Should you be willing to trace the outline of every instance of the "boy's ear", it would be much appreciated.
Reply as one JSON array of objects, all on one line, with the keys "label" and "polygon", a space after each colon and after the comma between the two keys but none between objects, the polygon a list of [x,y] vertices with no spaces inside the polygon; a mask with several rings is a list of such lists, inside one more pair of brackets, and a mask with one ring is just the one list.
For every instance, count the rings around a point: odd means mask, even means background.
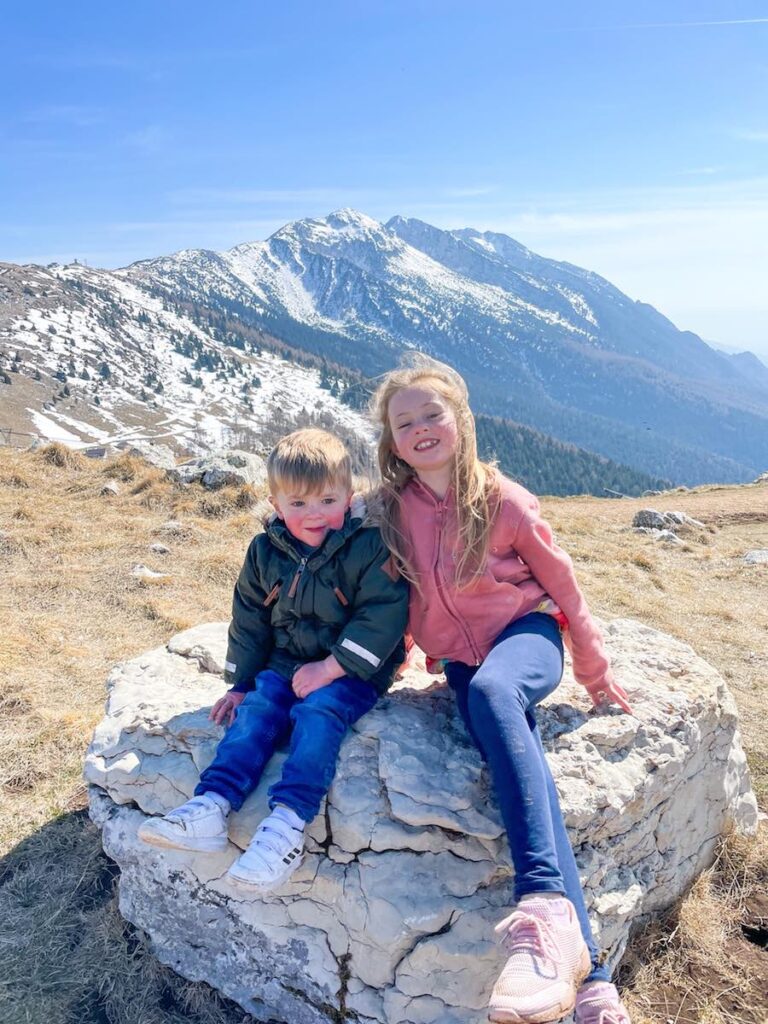
[{"label": "boy's ear", "polygon": [[268,495],[268,500],[273,507],[277,515],[280,519],[284,518],[282,513],[279,507],[275,497],[272,495]]}]

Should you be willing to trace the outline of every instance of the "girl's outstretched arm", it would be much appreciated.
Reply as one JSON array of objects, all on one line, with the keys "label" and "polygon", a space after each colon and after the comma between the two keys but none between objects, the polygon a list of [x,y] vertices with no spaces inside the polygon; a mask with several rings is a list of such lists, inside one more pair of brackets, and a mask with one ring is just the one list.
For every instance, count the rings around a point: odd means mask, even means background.
[{"label": "girl's outstretched arm", "polygon": [[615,681],[601,634],[592,617],[585,599],[577,583],[572,561],[568,554],[555,543],[550,525],[540,516],[538,499],[530,494],[530,501],[518,523],[513,547],[529,567],[534,577],[557,604],[568,619],[573,662],[574,676],[587,690],[595,706],[613,702],[628,713],[632,713],[625,691]]}]

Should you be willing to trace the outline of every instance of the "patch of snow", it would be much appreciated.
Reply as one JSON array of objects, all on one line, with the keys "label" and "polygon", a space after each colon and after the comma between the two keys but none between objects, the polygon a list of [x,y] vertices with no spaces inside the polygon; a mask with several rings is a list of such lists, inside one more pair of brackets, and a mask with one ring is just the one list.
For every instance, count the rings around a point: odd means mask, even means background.
[{"label": "patch of snow", "polygon": [[44,437],[52,441],[61,441],[73,447],[85,447],[90,442],[85,442],[79,437],[66,430],[58,423],[34,409],[26,408],[30,414],[37,431]]}]

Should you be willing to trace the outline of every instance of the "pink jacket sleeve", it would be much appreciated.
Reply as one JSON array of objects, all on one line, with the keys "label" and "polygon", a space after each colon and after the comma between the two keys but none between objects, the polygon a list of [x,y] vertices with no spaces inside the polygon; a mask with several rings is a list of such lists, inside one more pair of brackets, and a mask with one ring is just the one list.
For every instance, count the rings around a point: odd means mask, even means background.
[{"label": "pink jacket sleeve", "polygon": [[574,676],[589,691],[598,690],[614,681],[609,660],[605,652],[602,635],[593,620],[585,599],[577,583],[571,559],[554,541],[551,526],[539,515],[539,501],[534,495],[528,495],[529,501],[518,523],[513,544],[518,554],[529,567],[534,577],[568,618]]}]

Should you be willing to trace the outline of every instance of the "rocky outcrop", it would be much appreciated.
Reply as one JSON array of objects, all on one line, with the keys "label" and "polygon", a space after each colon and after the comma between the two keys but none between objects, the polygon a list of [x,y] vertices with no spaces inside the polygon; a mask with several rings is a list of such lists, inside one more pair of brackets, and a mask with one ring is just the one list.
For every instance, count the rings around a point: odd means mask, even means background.
[{"label": "rocky outcrop", "polygon": [[169,469],[169,476],[176,481],[185,484],[199,482],[208,489],[215,490],[226,485],[240,485],[247,484],[256,486],[264,484],[267,478],[265,460],[253,453],[233,449],[203,456]]},{"label": "rocky outcrop", "polygon": [[632,519],[632,532],[651,536],[654,540],[675,545],[682,544],[681,536],[690,536],[697,531],[707,531],[705,524],[679,511],[660,512],[651,508],[646,508],[638,511]]},{"label": "rocky outcrop", "polygon": [[[309,853],[297,874],[275,894],[263,898],[235,888],[226,878],[227,867],[247,843],[266,806],[266,793],[284,755],[276,754],[261,785],[232,822],[227,852],[203,856],[144,846],[135,835],[145,815],[163,813],[190,796],[201,769],[211,760],[220,731],[207,720],[207,709],[224,690],[225,623],[185,631],[164,647],[117,666],[110,676],[106,716],[96,729],[86,762],[93,818],[102,826],[104,847],[121,868],[120,904],[123,915],[147,932],[158,957],[186,977],[207,980],[261,1020],[308,1024],[349,1021],[383,1024],[478,1024],[485,1019],[484,1005],[503,956],[493,940],[493,925],[510,906],[512,869],[486,771],[465,733],[447,690],[415,671],[355,727],[343,746],[338,773],[323,810],[310,829]],[[635,715],[591,711],[585,693],[567,676],[540,712],[542,736],[559,789],[597,935],[612,962],[621,954],[630,925],[671,904],[711,859],[720,834],[732,826],[754,829],[757,812],[738,735],[735,706],[720,676],[686,645],[635,622],[619,619],[604,628],[618,677],[630,695]]]}]

